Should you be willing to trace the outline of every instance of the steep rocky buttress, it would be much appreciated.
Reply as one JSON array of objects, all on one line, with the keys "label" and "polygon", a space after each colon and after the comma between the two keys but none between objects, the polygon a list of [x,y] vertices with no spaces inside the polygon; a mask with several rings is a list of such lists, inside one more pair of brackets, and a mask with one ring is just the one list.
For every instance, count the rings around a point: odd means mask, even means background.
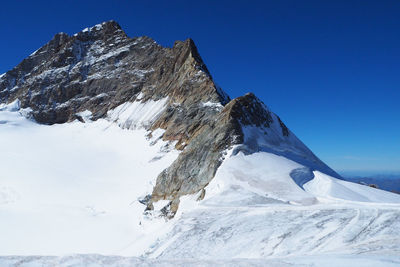
[{"label": "steep rocky buttress", "polygon": [[[0,77],[0,103],[8,103],[19,100],[21,108],[27,108],[31,117],[38,122],[44,124],[66,123],[77,119],[84,122],[86,118],[83,114],[94,120],[105,118],[116,123],[125,128],[144,128],[150,132],[160,128],[165,130],[161,139],[175,144],[175,148],[182,151],[174,163],[158,175],[151,197],[146,203],[148,209],[152,209],[153,203],[161,199],[171,200],[169,207],[171,217],[177,211],[180,196],[202,192],[204,197],[204,188],[213,178],[225,155],[227,149],[235,147],[236,151],[251,153],[262,150],[284,155],[298,161],[306,160],[316,169],[322,169],[338,176],[315,156],[312,152],[293,135],[277,115],[271,112],[257,97],[250,93],[232,100],[215,84],[194,43],[191,39],[175,42],[172,48],[162,47],[149,37],[129,38],[115,21],[109,21],[84,30],[72,36],[62,33],[56,34],[52,40],[25,59],[17,66]],[[145,120],[132,119],[137,111],[134,106],[153,105],[154,112]]]}]

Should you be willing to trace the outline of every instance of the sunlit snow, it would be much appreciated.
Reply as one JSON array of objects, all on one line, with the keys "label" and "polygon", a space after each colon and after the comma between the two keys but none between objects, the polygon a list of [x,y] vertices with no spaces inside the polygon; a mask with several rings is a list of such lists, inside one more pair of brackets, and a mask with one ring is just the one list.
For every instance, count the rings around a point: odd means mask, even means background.
[{"label": "sunlit snow", "polygon": [[165,108],[169,98],[165,98],[157,101],[150,100],[144,103],[139,101],[131,102],[127,102],[118,106],[114,109],[107,112],[107,114],[110,120],[117,123],[120,127],[124,128],[133,129],[147,126],[154,122]]},{"label": "sunlit snow", "polygon": [[17,110],[18,102],[0,108],[0,160],[1,164],[0,179],[0,250],[0,255],[56,255],[68,253],[90,253],[119,254],[143,232],[140,222],[145,207],[137,202],[138,198],[150,193],[158,173],[171,164],[178,154],[174,149],[167,154],[165,147],[169,145],[161,140],[151,146],[150,142],[156,140],[147,140],[145,130],[123,130],[115,124],[105,120],[87,123],[76,122],[50,126],[37,124],[21,116]]},{"label": "sunlit snow", "polygon": [[[0,265],[14,265],[23,263],[29,266],[46,265],[79,266],[84,264],[125,266],[134,265],[192,265],[211,266],[225,264],[231,266],[276,266],[292,266],[298,264],[322,266],[337,266],[363,264],[374,266],[394,266],[399,264],[400,242],[400,195],[340,180],[309,167],[314,164],[311,155],[296,138],[283,142],[276,128],[269,132],[270,141],[263,139],[259,129],[246,128],[247,142],[260,148],[258,153],[236,153],[237,147],[230,149],[215,177],[206,188],[205,199],[197,202],[198,194],[182,197],[177,216],[168,222],[154,215],[142,215],[145,207],[137,201],[151,192],[158,174],[175,160],[179,152],[173,149],[173,145],[160,140],[163,130],[154,130],[150,138],[142,127],[152,122],[166,106],[168,99],[156,100],[128,102],[110,111],[105,119],[91,121],[90,110],[78,113],[86,123],[74,122],[49,126],[38,124],[24,117],[29,115],[29,110],[20,109],[19,101],[0,106],[0,238],[0,255],[39,255],[34,257],[0,257]],[[154,204],[158,211],[169,202],[161,201]],[[126,258],[109,255],[130,256]]]}]

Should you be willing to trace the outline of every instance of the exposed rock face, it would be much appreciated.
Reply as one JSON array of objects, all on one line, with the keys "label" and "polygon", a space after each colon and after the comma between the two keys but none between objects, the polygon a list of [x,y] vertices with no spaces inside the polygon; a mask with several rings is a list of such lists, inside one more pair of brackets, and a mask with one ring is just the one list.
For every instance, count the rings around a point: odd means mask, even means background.
[{"label": "exposed rock face", "polygon": [[176,42],[173,48],[163,48],[147,37],[131,38],[127,37],[116,22],[111,21],[98,25],[72,36],[62,33],[56,34],[52,40],[22,62],[12,70],[6,73],[0,82],[0,102],[10,102],[18,98],[23,108],[29,107],[33,110],[32,115],[38,122],[48,124],[68,122],[75,119],[78,112],[89,110],[93,113],[93,119],[104,117],[107,111],[127,101],[134,101],[139,93],[143,95],[140,101],[157,100],[168,97],[170,105],[162,119],[153,126],[165,128],[167,122],[179,127],[170,127],[166,134],[169,138],[178,140],[186,138],[185,131],[191,124],[187,122],[182,122],[179,113],[172,110],[181,109],[183,114],[191,113],[200,120],[204,117],[202,113],[197,114],[198,107],[193,110],[193,102],[196,106],[203,101],[220,102],[224,103],[229,100],[219,93],[198,53],[193,41],[189,39],[183,42]]},{"label": "exposed rock face", "polygon": [[[179,206],[179,196],[201,192],[204,198],[204,188],[214,176],[223,159],[225,150],[237,144],[237,151],[249,153],[264,149],[276,153],[294,154],[292,158],[305,158],[315,163],[316,168],[327,168],[334,173],[308,150],[288,129],[280,119],[251,93],[232,100],[215,84],[196,47],[191,39],[176,42],[172,48],[162,47],[148,37],[129,38],[115,21],[100,24],[71,36],[64,33],[56,34],[53,39],[0,78],[0,103],[9,102],[20,99],[22,108],[30,108],[32,117],[40,123],[48,124],[63,123],[77,119],[85,121],[81,114],[89,114],[92,120],[104,118],[114,121],[122,127],[132,128],[143,127],[150,131],[160,128],[165,130],[162,139],[175,142],[176,149],[183,150],[176,161],[159,175],[150,200],[146,201],[148,208],[152,208],[152,203],[160,199],[171,199],[170,208],[173,216]],[[158,109],[144,122],[139,123],[128,114],[127,118],[121,119],[132,109],[131,114],[138,111],[131,107],[149,104],[157,105]],[[267,146],[262,146],[253,140],[261,138]]]},{"label": "exposed rock face", "polygon": [[272,121],[271,114],[253,94],[249,93],[244,96],[240,97],[229,102],[214,119],[203,125],[196,135],[194,135],[186,148],[172,165],[158,176],[157,183],[153,192],[153,200],[175,198],[181,195],[196,193],[207,185],[214,176],[217,169],[223,160],[224,152],[230,147],[244,143],[244,136],[241,125],[253,125],[257,127],[263,126],[268,127]]}]

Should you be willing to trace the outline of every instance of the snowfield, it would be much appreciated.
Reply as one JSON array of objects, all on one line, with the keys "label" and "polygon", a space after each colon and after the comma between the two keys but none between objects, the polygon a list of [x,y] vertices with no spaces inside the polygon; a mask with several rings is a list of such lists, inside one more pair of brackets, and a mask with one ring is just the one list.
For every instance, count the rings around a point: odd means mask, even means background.
[{"label": "snowfield", "polygon": [[[206,188],[205,198],[199,202],[196,195],[183,197],[177,215],[172,220],[166,221],[158,216],[158,212],[166,203],[156,203],[156,211],[149,215],[143,215],[145,206],[138,201],[151,193],[157,175],[175,160],[179,152],[173,149],[174,145],[160,140],[163,130],[154,131],[151,138],[139,127],[157,115],[164,105],[163,99],[157,103],[128,103],[116,108],[107,118],[92,122],[88,112],[81,114],[87,123],[75,122],[50,126],[40,125],[24,117],[30,110],[20,110],[18,101],[8,105],[0,105],[0,266],[133,266],[213,266],[217,265],[238,266],[400,266],[400,195],[337,179],[303,165],[305,161],[295,161],[277,153],[262,150],[251,154],[238,153],[232,148],[214,178]],[[134,116],[135,111],[146,115],[143,120]]]},{"label": "snowfield", "polygon": [[88,123],[75,122],[50,126],[40,125],[22,117],[19,112],[17,103],[0,108],[0,160],[1,164],[0,181],[0,235],[3,242],[0,242],[0,255],[56,255],[74,253],[86,253],[119,254],[138,237],[141,230],[139,225],[144,208],[137,200],[151,193],[157,175],[174,161],[178,154],[170,145],[157,139],[163,132],[153,133],[152,139],[148,139],[144,130],[123,130],[114,123],[104,120]]}]

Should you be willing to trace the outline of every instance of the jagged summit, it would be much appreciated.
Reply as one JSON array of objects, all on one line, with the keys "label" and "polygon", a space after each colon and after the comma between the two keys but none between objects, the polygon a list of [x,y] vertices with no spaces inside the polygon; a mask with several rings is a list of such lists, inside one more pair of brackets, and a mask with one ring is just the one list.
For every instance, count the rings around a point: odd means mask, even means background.
[{"label": "jagged summit", "polygon": [[62,35],[70,37],[77,37],[80,39],[86,38],[90,36],[90,37],[95,38],[93,37],[101,38],[105,36],[117,35],[121,35],[122,34],[126,36],[127,36],[120,25],[115,21],[113,20],[109,20],[111,21],[107,21],[94,25],[95,26],[85,28],[79,32],[74,34],[71,36],[66,33],[62,32],[56,34],[55,37],[58,35]]},{"label": "jagged summit", "polygon": [[164,48],[148,37],[128,38],[116,21],[109,21],[86,29],[72,36],[62,33],[56,34],[52,40],[23,61],[16,67],[4,75],[0,81],[0,102],[11,102],[18,98],[24,108],[29,107],[33,110],[32,115],[39,122],[49,124],[70,121],[76,118],[76,113],[86,110],[91,110],[95,119],[105,116],[108,110],[129,100],[134,100],[136,95],[140,92],[144,93],[143,102],[150,99],[157,100],[168,96],[171,102],[178,103],[198,101],[220,102],[224,104],[228,101],[225,94],[216,87],[192,40],[189,39],[183,42],[176,42],[173,48]]},{"label": "jagged summit", "polygon": [[106,34],[112,32],[118,32],[122,31],[122,27],[117,22],[113,20],[108,20],[110,21],[105,21],[101,23],[89,28],[85,28],[82,32],[86,32],[97,31],[97,32],[101,31],[105,33]]},{"label": "jagged summit", "polygon": [[272,113],[254,94],[250,93],[232,100],[217,86],[203,61],[193,40],[176,41],[172,48],[162,47],[149,37],[128,38],[116,21],[108,21],[83,30],[72,36],[62,33],[55,34],[54,38],[0,78],[0,103],[8,103],[19,100],[21,108],[29,109],[29,113],[37,122],[45,124],[64,123],[78,119],[83,122],[103,118],[129,129],[143,128],[149,131],[149,135],[158,128],[163,130],[162,140],[172,143],[176,149],[182,151],[174,163],[159,175],[150,200],[147,204],[150,210],[155,201],[162,199],[170,199],[175,213],[181,196],[201,191],[211,181],[224,158],[226,150],[236,146],[236,152],[253,153],[257,151],[267,151],[306,163],[312,168],[338,175],[323,163],[302,143],[292,134],[278,116]]},{"label": "jagged summit", "polygon": [[206,73],[211,76],[210,72],[209,71],[203,61],[198,51],[197,47],[194,42],[191,38],[189,38],[184,41],[176,41],[174,44],[173,48],[175,49],[181,46],[187,48],[186,50],[195,61],[198,65],[197,67],[198,67]]},{"label": "jagged summit", "polygon": [[112,39],[117,37],[126,38],[128,38],[126,34],[118,23],[112,20],[110,21],[104,22],[100,24],[98,24],[92,27],[83,29],[82,31],[73,35],[72,37],[76,37],[76,39],[83,41],[88,41],[93,40],[102,39],[105,41],[110,38]]},{"label": "jagged summit", "polygon": [[248,93],[243,96],[237,98],[233,100],[224,108],[224,112],[235,118],[243,125],[253,125],[259,127],[270,127],[270,125],[273,121],[272,118],[271,113],[265,105],[252,93]]}]

